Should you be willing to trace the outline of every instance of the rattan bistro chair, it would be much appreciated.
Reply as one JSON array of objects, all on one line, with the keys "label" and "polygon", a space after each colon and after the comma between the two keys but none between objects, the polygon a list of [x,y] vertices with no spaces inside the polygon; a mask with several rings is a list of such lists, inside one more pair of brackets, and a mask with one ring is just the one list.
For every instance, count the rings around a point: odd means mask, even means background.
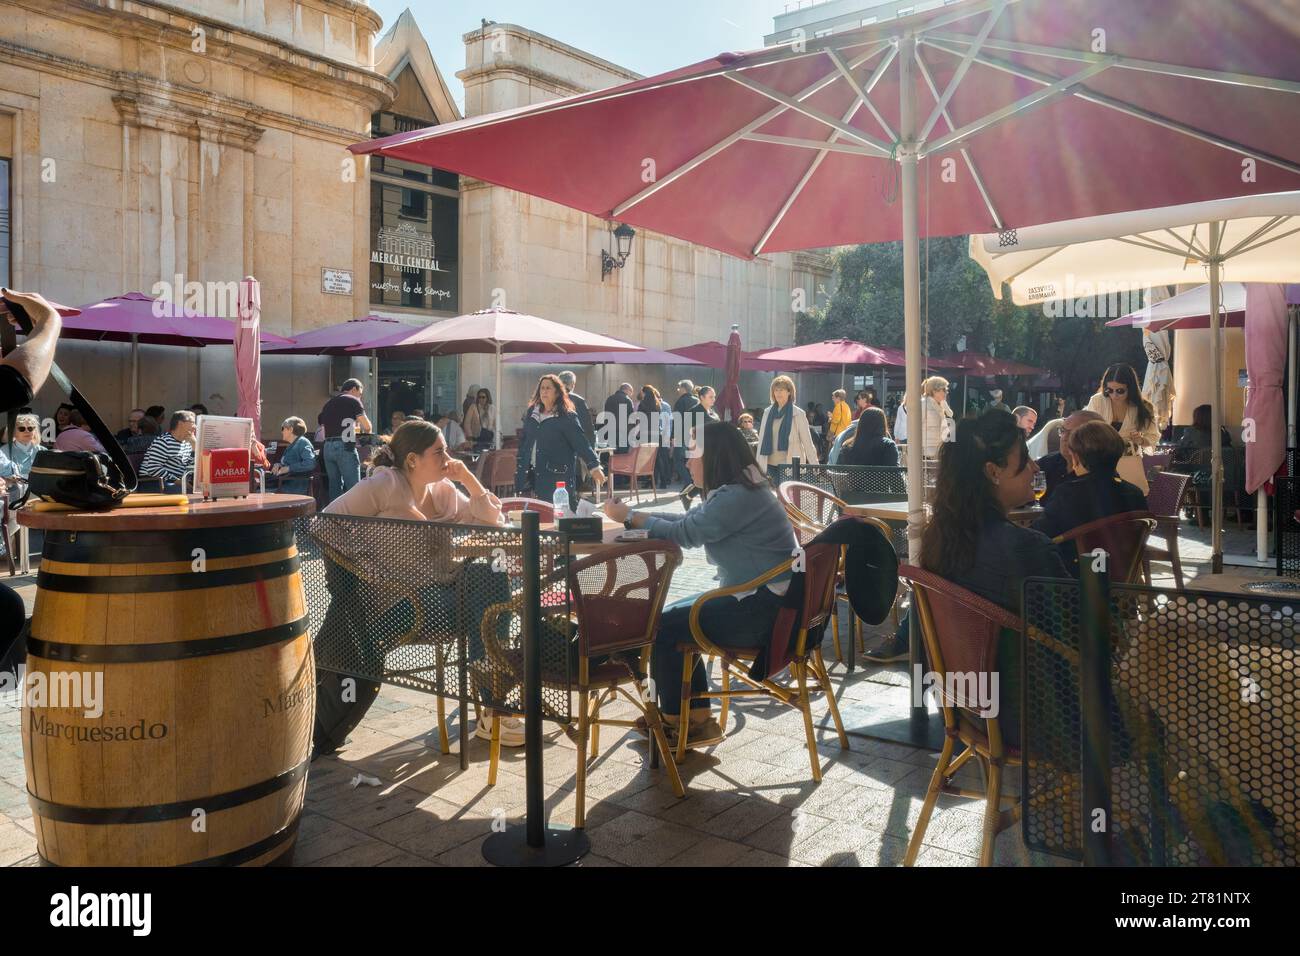
[{"label": "rattan bistro chair", "polygon": [[629,493],[640,503],[640,478],[646,477],[650,478],[652,498],[658,500],[657,481],[655,471],[656,459],[659,448],[658,444],[643,444],[624,453],[612,455],[610,462],[611,494],[613,477],[623,476],[629,478]]},{"label": "rattan bistro chair", "polygon": [[1147,539],[1156,526],[1156,521],[1149,511],[1135,511],[1115,515],[1089,522],[1053,539],[1054,543],[1072,542],[1077,546],[1080,562],[1089,561],[1098,550],[1106,554],[1106,570],[1112,582],[1127,584],[1137,583],[1142,573]]},{"label": "rattan bistro chair", "polygon": [[[575,561],[556,572],[567,585],[574,619],[566,621],[543,610],[548,622],[547,631],[576,632],[576,680],[543,665],[543,684],[577,691],[577,724],[565,726],[577,749],[575,827],[582,828],[585,822],[585,784],[588,765],[598,757],[600,726],[634,727],[635,721],[600,717],[600,709],[620,695],[643,713],[657,753],[663,757],[676,797],[686,795],[652,694],[642,693],[641,683],[649,672],[649,658],[673,573],[682,560],[679,547],[669,542],[648,540],[624,544]],[[503,648],[497,636],[499,618],[505,614],[522,614],[522,595],[487,609],[482,622],[482,639],[496,671],[509,675],[507,681],[523,686],[524,660],[521,648]],[[500,709],[493,709],[488,786],[495,786],[500,755]]]},{"label": "rattan bistro chair", "polygon": [[1155,534],[1164,536],[1165,546],[1160,548],[1148,542],[1143,560],[1145,577],[1150,581],[1150,562],[1154,560],[1167,560],[1171,563],[1177,589],[1183,590],[1184,583],[1179,550],[1178,537],[1181,518],[1181,505],[1191,479],[1190,475],[1161,471],[1150,475],[1150,489],[1147,497],[1148,507],[1156,522]]},{"label": "rattan bistro chair", "polygon": [[[785,481],[778,486],[778,495],[794,528],[801,547],[842,516],[847,505],[843,500],[823,488],[803,482]],[[837,663],[842,663],[844,659],[840,642],[838,609],[832,616],[832,640]],[[858,636],[859,650],[865,652],[865,636],[851,613],[850,618],[850,641],[856,631]],[[847,600],[847,594],[838,588],[843,582],[843,569],[841,565],[837,578],[837,600]]]},{"label": "rattan bistro chair", "polygon": [[[692,701],[717,698],[723,700],[721,722],[725,728],[729,699],[744,696],[766,696],[798,709],[802,714],[814,782],[821,781],[821,767],[812,720],[808,681],[814,677],[824,694],[843,750],[849,746],[818,641],[809,642],[810,634],[819,633],[835,611],[835,584],[843,550],[841,545],[824,544],[808,546],[803,552],[804,586],[802,606],[780,615],[767,647],[733,648],[715,645],[703,631],[700,619],[704,606],[710,601],[753,590],[793,568],[794,558],[743,584],[703,593],[693,603],[688,619],[694,643],[678,647],[684,652],[682,698],[676,759],[684,759],[688,743],[689,713]],[[722,690],[692,693],[691,679],[696,655],[715,655],[722,664]],[[767,654],[767,677],[757,680],[748,675],[749,666],[763,653]],[[775,679],[788,669],[795,681],[795,687],[778,684]],[[732,679],[739,680],[745,687],[733,690]]]},{"label": "rattan bistro chair", "polygon": [[[1013,799],[1010,808],[1002,807],[1003,770],[1021,763],[1019,750],[1005,746],[997,709],[983,710],[978,701],[964,699],[969,680],[947,680],[948,671],[977,679],[974,686],[992,686],[986,675],[997,670],[997,645],[1002,628],[1022,630],[1020,619],[1004,609],[932,573],[910,565],[899,566],[899,577],[910,581],[913,589],[913,602],[931,671],[938,680],[938,696],[945,727],[945,739],[904,859],[904,866],[914,865],[940,793],[986,799],[980,866],[991,866],[996,836],[1020,818],[1020,804]],[[983,767],[987,788],[984,792],[966,790],[954,785],[953,778],[972,757]],[[953,759],[956,743],[963,744],[963,750]]]}]

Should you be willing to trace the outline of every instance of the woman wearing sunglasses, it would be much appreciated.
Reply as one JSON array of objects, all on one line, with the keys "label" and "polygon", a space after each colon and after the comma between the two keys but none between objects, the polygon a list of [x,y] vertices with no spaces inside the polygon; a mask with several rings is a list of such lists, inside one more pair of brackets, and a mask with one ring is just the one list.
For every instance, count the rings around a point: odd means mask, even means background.
[{"label": "woman wearing sunglasses", "polygon": [[28,478],[35,455],[43,449],[39,442],[39,422],[35,414],[19,414],[15,421],[15,435],[0,448],[0,475],[10,484]]},{"label": "woman wearing sunglasses", "polygon": [[1099,391],[1090,398],[1087,409],[1098,414],[1116,430],[1128,446],[1140,454],[1155,447],[1159,439],[1159,430],[1152,405],[1142,397],[1136,374],[1130,365],[1116,364],[1107,368],[1102,378]]}]

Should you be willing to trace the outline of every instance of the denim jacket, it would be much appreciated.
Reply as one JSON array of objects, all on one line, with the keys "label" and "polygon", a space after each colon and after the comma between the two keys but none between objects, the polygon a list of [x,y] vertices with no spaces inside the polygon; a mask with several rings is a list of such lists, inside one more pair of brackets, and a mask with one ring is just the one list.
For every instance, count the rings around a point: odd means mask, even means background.
[{"label": "denim jacket", "polygon": [[285,450],[280,462],[289,469],[290,474],[297,477],[311,475],[315,469],[315,453],[313,445],[310,439],[304,435],[297,437],[293,443]]}]

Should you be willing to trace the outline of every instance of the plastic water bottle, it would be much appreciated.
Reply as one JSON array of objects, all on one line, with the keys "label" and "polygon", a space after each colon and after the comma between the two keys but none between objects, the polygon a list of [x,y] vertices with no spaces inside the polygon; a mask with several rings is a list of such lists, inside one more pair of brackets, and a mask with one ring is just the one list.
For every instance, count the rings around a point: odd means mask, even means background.
[{"label": "plastic water bottle", "polygon": [[555,517],[557,521],[568,514],[569,506],[569,498],[565,482],[557,482],[553,496],[553,505]]}]

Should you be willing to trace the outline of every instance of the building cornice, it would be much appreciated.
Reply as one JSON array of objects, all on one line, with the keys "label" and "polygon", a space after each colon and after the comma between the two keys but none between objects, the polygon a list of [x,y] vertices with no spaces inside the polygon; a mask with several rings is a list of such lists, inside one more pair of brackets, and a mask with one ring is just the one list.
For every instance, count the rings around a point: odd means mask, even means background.
[{"label": "building cornice", "polygon": [[[488,24],[486,37],[499,30],[508,35],[512,34],[531,44],[536,44],[550,47],[566,57],[615,75],[615,86],[622,82],[631,82],[644,78],[633,71],[541,33],[513,24]],[[508,56],[473,68],[467,67],[456,74],[462,80],[495,70],[514,69],[531,75],[532,71],[528,65],[511,60]],[[467,45],[474,42],[482,42],[485,38],[484,28],[464,33],[463,40]],[[548,82],[557,83],[565,88],[573,88],[571,82],[552,78]],[[538,76],[548,75],[537,71]],[[588,92],[584,89],[580,90],[574,92]]]},{"label": "building cornice", "polygon": [[[366,137],[366,132],[334,126],[275,110],[265,109],[249,101],[214,93],[197,87],[168,83],[144,74],[114,70],[0,40],[0,62],[74,76],[113,91],[115,104],[125,119],[139,114],[140,107],[129,104],[143,103],[146,117],[160,104],[173,104],[172,108],[180,112],[202,112],[215,122],[237,130],[241,122],[296,132],[310,132],[321,138],[347,146]],[[253,144],[257,137],[249,140],[244,133],[222,138],[222,142]],[[186,127],[191,131],[196,127],[192,124]]]},{"label": "building cornice", "polygon": [[[46,0],[9,0],[16,5],[94,31],[161,44],[188,53],[194,40],[191,32],[197,24],[205,29],[206,56],[248,71],[267,75],[301,86],[365,103],[369,113],[389,103],[396,96],[396,85],[374,70],[349,64],[290,44],[279,38],[153,0],[65,0],[53,5]],[[378,31],[383,21],[371,10],[350,0],[317,0]]]},{"label": "building cornice", "polygon": [[251,150],[266,129],[243,117],[216,114],[211,111],[182,103],[173,98],[166,98],[144,92],[135,91],[116,94],[112,101],[126,125],[163,130],[185,136],[196,136],[200,139],[247,150]]}]

